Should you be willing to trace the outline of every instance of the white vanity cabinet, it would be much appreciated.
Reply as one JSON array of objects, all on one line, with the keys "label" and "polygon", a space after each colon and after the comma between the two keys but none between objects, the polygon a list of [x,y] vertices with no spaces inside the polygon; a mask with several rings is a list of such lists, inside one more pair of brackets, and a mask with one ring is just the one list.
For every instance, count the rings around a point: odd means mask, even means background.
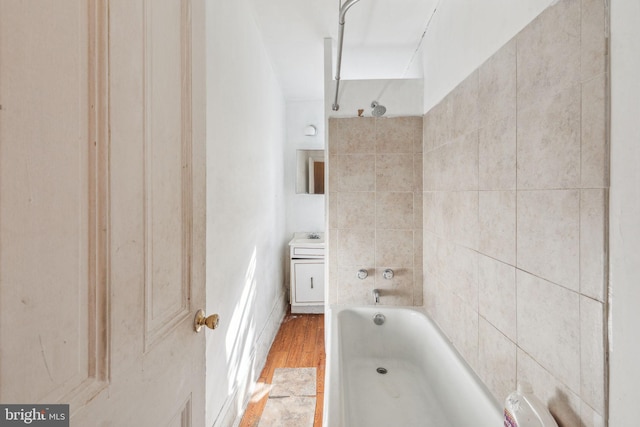
[{"label": "white vanity cabinet", "polygon": [[308,238],[309,233],[295,233],[294,237],[289,244],[290,248],[291,267],[290,282],[291,313],[324,313],[325,270],[324,261],[324,235],[318,232],[319,238],[312,239]]},{"label": "white vanity cabinet", "polygon": [[292,288],[292,293],[291,297],[292,305],[303,304],[314,304],[316,305],[324,303],[324,261],[308,260],[292,260],[292,272],[295,284]]}]

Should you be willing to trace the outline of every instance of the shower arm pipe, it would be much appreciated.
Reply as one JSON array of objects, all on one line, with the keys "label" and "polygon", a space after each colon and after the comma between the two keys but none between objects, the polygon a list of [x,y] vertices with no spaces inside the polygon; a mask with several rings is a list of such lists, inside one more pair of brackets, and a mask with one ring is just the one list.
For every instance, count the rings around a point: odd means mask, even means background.
[{"label": "shower arm pipe", "polygon": [[339,20],[338,49],[337,55],[336,66],[336,76],[335,74],[336,85],[334,101],[332,108],[333,111],[339,111],[338,96],[340,81],[341,63],[342,57],[343,41],[344,33],[345,17],[348,9],[361,0],[348,0],[340,7]]}]

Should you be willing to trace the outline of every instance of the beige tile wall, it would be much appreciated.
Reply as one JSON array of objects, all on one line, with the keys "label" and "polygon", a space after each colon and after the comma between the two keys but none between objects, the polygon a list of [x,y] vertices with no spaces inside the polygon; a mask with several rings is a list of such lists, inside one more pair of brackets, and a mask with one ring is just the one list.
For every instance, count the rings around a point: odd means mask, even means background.
[{"label": "beige tile wall", "polygon": [[[329,219],[328,237],[329,253],[329,304],[373,304],[372,290],[378,288],[381,292],[380,304],[397,305],[422,305],[423,280],[422,275],[422,170],[422,117],[364,118],[333,118],[329,120],[329,189],[328,193]],[[382,279],[384,268],[392,268],[396,274],[392,280]],[[360,269],[367,269],[369,276],[364,280],[357,279],[356,272]]]},{"label": "beige tile wall", "polygon": [[424,305],[500,402],[515,388],[517,379],[531,381],[537,394],[547,403],[561,426],[604,426],[606,417],[605,292],[607,270],[606,237],[608,185],[608,155],[606,111],[607,86],[605,36],[607,15],[604,0],[563,0],[543,13],[474,72],[424,117]]}]

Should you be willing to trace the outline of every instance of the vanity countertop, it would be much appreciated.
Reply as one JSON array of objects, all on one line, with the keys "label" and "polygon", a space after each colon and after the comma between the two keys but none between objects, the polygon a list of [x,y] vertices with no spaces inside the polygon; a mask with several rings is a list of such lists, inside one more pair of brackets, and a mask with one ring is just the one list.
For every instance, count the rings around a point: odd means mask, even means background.
[{"label": "vanity countertop", "polygon": [[[289,242],[289,246],[300,246],[300,245],[316,247],[325,247],[325,241],[324,232],[318,232],[314,233],[308,232],[295,232],[293,239]],[[317,238],[313,238],[310,236],[318,236]]]}]

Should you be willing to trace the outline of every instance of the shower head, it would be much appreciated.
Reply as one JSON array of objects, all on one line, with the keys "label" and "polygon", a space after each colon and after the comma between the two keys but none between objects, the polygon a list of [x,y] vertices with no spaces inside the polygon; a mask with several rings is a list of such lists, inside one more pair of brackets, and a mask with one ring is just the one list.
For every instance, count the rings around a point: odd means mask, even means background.
[{"label": "shower head", "polygon": [[377,101],[373,101],[371,104],[371,108],[373,108],[372,112],[372,116],[377,117],[384,115],[386,111],[386,106],[385,108],[382,104],[381,106]]}]

